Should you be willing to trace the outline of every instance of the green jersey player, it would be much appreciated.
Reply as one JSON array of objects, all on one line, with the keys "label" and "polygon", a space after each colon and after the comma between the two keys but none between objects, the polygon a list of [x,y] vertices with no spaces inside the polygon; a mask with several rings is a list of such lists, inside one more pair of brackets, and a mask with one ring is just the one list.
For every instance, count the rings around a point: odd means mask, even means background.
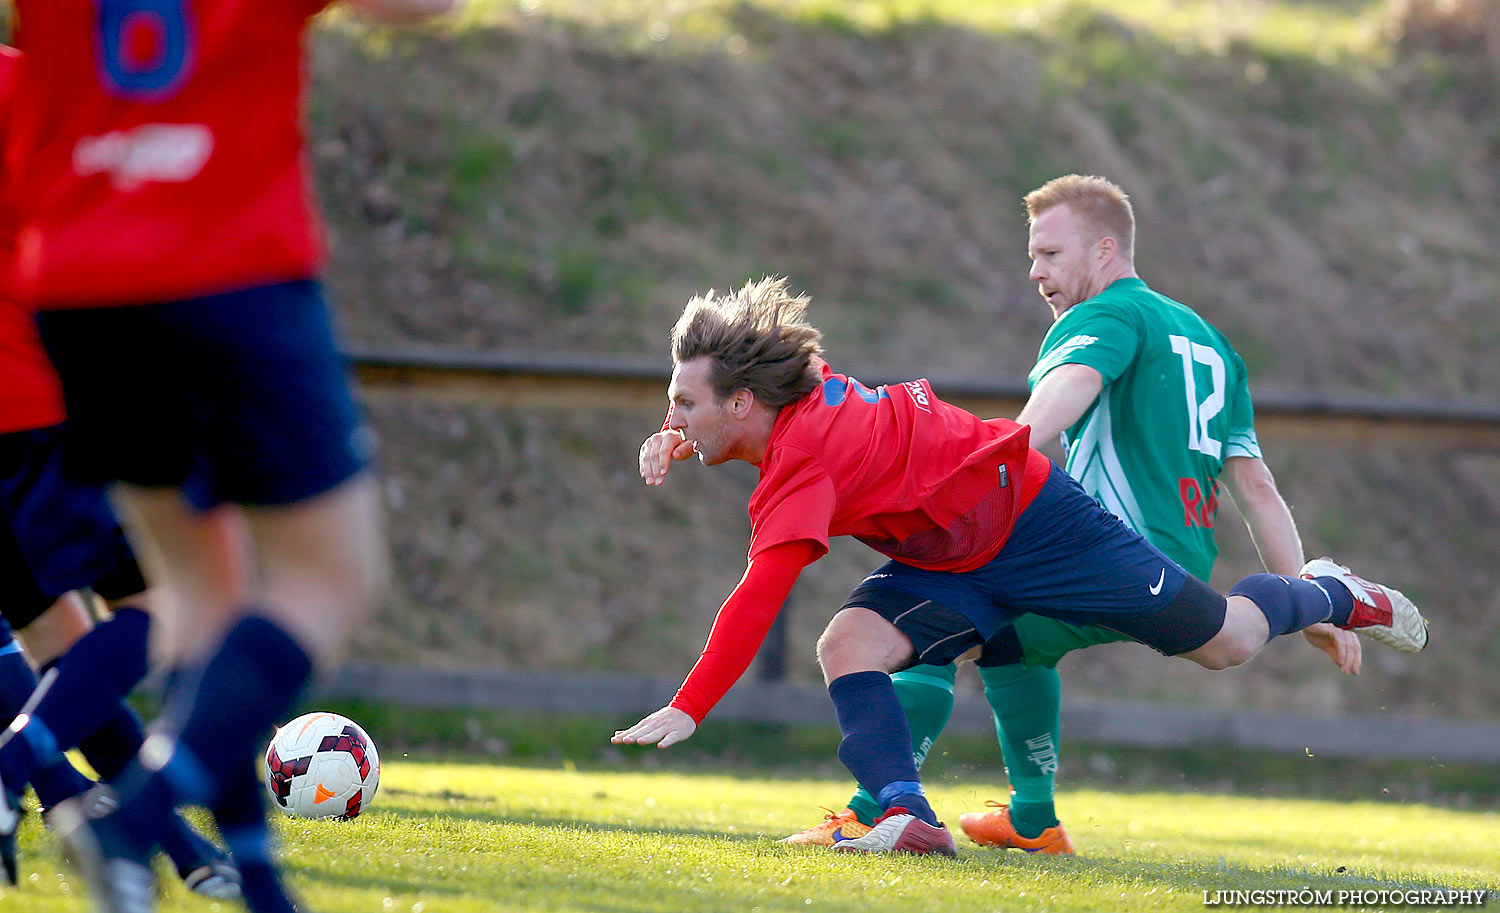
[{"label": "green jersey player", "polygon": [[1253,412],[1243,362],[1221,333],[1187,307],[1150,289],[1140,278],[1128,277],[1116,280],[1101,293],[1063,312],[1047,335],[1028,380],[1032,389],[1061,365],[1084,365],[1098,373],[1102,392],[1064,433],[1066,469],[1110,510],[1201,579],[1209,577],[1217,552],[1212,532],[1218,505],[1219,474],[1229,458],[1261,458],[1253,424]]},{"label": "green jersey player", "polygon": [[[1213,532],[1222,482],[1242,512],[1268,572],[1297,575],[1303,552],[1291,515],[1260,455],[1244,364],[1221,333],[1187,307],[1152,290],[1136,275],[1133,264],[1134,216],[1127,196],[1105,178],[1068,175],[1027,194],[1033,279],[1057,318],[1028,377],[1031,395],[1018,420],[1032,425],[1035,443],[1062,436],[1067,455],[1065,467],[1101,503],[1195,576],[1207,580],[1217,555]],[[1053,791],[1059,756],[1060,682],[1055,664],[1073,649],[1129,639],[1113,631],[1025,614],[988,644],[977,662],[994,718],[1013,793],[1008,805],[991,802],[998,810],[962,815],[961,825],[976,843],[1047,853],[1072,853],[1071,841],[1054,813]],[[914,754],[919,765],[952,714],[954,667],[917,666],[892,676],[912,729]],[[863,834],[880,810],[873,797],[859,789],[846,808],[784,842],[824,845]],[[1354,635],[1325,624],[1308,629],[1306,636],[1348,673],[1357,672],[1362,655]]]}]

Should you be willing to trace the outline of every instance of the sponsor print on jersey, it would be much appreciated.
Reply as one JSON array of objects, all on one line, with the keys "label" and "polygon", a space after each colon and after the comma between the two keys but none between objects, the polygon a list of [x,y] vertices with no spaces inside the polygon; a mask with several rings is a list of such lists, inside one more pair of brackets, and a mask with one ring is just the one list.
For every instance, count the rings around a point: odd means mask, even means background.
[{"label": "sponsor print on jersey", "polygon": [[929,392],[924,381],[920,380],[908,381],[903,385],[915,404],[924,411],[931,413]]},{"label": "sponsor print on jersey", "polygon": [[72,161],[75,173],[82,177],[106,173],[117,190],[128,191],[148,182],[180,183],[188,181],[200,174],[213,152],[214,140],[209,128],[201,124],[146,124],[130,129],[81,138],[74,147]]},{"label": "sponsor print on jersey", "polygon": [[1182,478],[1178,480],[1179,494],[1184,511],[1184,526],[1213,529],[1219,505],[1220,484],[1217,480],[1213,482],[1207,497],[1205,499],[1198,480],[1191,478]]},{"label": "sponsor print on jersey", "polygon": [[1048,733],[1024,741],[1028,750],[1027,760],[1036,765],[1040,773],[1050,775],[1058,772],[1059,760],[1055,742],[1052,733]]},{"label": "sponsor print on jersey", "polygon": [[1093,335],[1079,334],[1070,338],[1053,349],[1045,355],[1031,371],[1034,376],[1040,377],[1062,362],[1066,356],[1073,352],[1086,347],[1098,341],[1099,337]]},{"label": "sponsor print on jersey", "polygon": [[1092,414],[1069,449],[1066,464],[1067,471],[1089,492],[1094,494],[1104,508],[1117,516],[1133,530],[1144,535],[1146,526],[1144,514],[1132,489],[1114,444],[1112,424],[1112,399],[1115,392],[1112,385],[1105,388],[1096,402]]}]

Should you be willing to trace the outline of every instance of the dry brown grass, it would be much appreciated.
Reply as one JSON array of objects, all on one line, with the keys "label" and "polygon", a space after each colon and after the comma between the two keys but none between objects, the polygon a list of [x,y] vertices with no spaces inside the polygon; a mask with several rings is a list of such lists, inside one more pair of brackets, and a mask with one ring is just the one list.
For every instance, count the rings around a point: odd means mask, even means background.
[{"label": "dry brown grass", "polygon": [[[1500,229],[1500,148],[1493,115],[1476,114],[1451,69],[1395,65],[1389,74],[1334,70],[1300,59],[1263,59],[1241,50],[1183,56],[1136,34],[1121,53],[1118,22],[1059,47],[932,25],[876,36],[818,28],[747,9],[740,24],[750,50],[669,46],[642,50],[612,45],[610,35],[529,18],[455,37],[401,38],[379,54],[342,32],[320,35],[316,129],[319,167],[335,237],[334,278],[357,336],[497,347],[551,347],[654,354],[678,307],[692,292],[778,271],[811,292],[834,355],[921,372],[934,363],[975,374],[1018,376],[1028,367],[1049,316],[1026,281],[1021,194],[1066,170],[1100,171],[1121,181],[1140,203],[1142,273],[1163,290],[1199,307],[1241,342],[1260,381],[1286,387],[1467,395],[1500,388],[1493,238]],[[1349,360],[1306,359],[1283,338],[1336,334]]]}]

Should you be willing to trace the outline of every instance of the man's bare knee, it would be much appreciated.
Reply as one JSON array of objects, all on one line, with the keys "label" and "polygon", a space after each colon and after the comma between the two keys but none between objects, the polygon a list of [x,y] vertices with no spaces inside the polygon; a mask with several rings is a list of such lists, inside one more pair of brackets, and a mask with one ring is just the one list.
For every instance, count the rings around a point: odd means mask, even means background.
[{"label": "man's bare knee", "polygon": [[1242,660],[1236,661],[1232,655],[1226,651],[1203,648],[1184,654],[1184,658],[1188,658],[1202,667],[1211,671],[1221,671],[1238,665]]},{"label": "man's bare knee", "polygon": [[844,609],[835,615],[818,640],[817,655],[826,680],[830,681],[842,675],[860,671],[889,671],[902,663],[911,653],[911,644],[904,634],[887,620],[871,610],[856,607]]},{"label": "man's bare knee", "polygon": [[1243,664],[1256,655],[1269,639],[1269,628],[1265,617],[1253,603],[1244,597],[1233,596],[1228,599],[1224,624],[1215,636],[1203,646],[1181,655],[1208,669],[1218,671]]},{"label": "man's bare knee", "polygon": [[1241,632],[1222,631],[1206,645],[1182,655],[1203,667],[1212,671],[1221,671],[1243,664],[1257,653],[1261,644],[1252,640]]}]

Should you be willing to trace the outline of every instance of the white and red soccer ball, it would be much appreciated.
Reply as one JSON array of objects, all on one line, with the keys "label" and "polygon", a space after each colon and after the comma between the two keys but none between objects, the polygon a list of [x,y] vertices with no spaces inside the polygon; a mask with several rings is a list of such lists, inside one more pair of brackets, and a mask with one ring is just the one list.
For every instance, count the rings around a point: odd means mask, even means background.
[{"label": "white and red soccer ball", "polygon": [[350,719],[330,712],[316,712],[297,717],[277,730],[266,751],[265,784],[278,808],[289,815],[312,818],[330,817],[342,820],[354,818],[370,804],[379,784],[379,760],[375,745],[366,732]]}]

